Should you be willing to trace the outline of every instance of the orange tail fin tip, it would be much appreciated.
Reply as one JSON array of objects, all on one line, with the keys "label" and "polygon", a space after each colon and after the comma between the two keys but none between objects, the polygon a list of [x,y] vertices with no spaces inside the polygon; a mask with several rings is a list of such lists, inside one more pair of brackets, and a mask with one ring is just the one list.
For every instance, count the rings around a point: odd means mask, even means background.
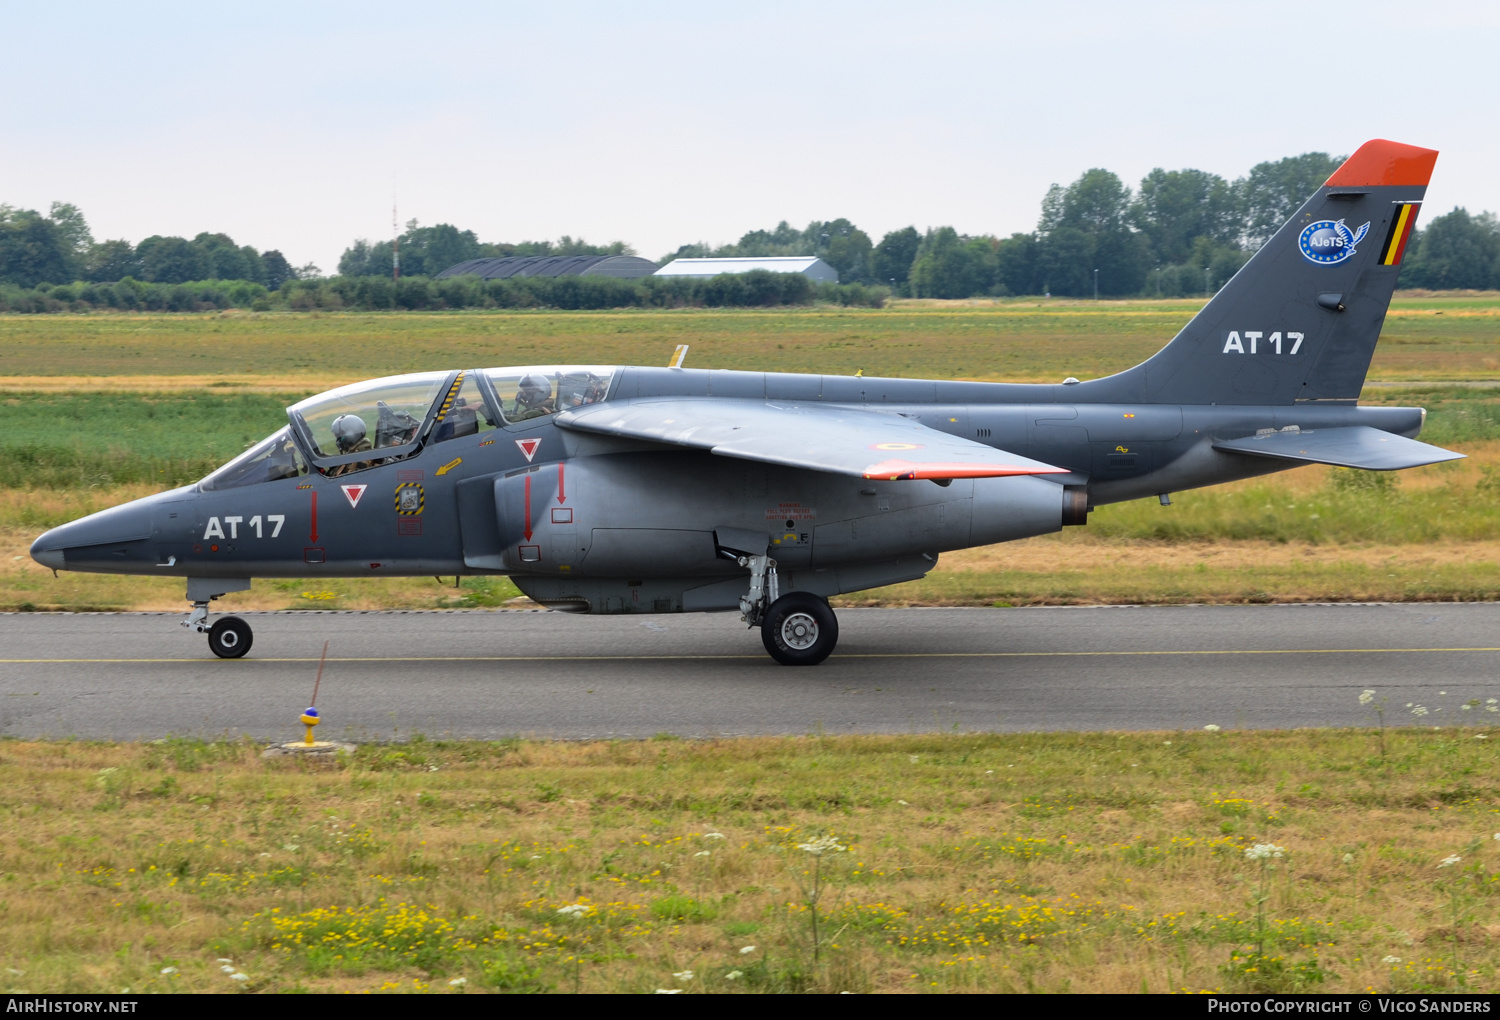
[{"label": "orange tail fin tip", "polygon": [[1425,186],[1429,183],[1439,151],[1381,139],[1375,139],[1365,143],[1338,168],[1325,183],[1329,187],[1358,187],[1410,185]]}]

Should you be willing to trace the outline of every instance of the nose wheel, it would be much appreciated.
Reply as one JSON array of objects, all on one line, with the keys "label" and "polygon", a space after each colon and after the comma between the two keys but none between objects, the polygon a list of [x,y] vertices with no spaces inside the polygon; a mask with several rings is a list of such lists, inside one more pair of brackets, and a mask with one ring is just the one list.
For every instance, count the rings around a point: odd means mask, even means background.
[{"label": "nose wheel", "polygon": [[252,630],[248,623],[238,617],[228,616],[216,621],[208,631],[209,648],[220,658],[242,658],[250,650],[253,640]]},{"label": "nose wheel", "polygon": [[838,628],[835,614],[823,598],[803,592],[792,592],[778,599],[766,610],[761,622],[762,639],[767,652],[778,662],[785,665],[815,665],[826,659],[835,647],[838,637]]}]

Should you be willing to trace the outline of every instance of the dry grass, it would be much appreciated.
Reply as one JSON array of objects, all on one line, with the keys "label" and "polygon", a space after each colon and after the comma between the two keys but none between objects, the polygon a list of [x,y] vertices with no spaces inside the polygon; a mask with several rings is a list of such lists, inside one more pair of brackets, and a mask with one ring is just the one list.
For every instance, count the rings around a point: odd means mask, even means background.
[{"label": "dry grass", "polygon": [[[664,364],[677,343],[690,343],[692,367],[940,378],[1055,382],[1068,375],[1089,378],[1121,370],[1144,359],[1168,342],[1202,305],[1202,300],[1027,300],[903,301],[884,309],[697,309],[582,312],[276,313],[0,315],[0,375],[7,389],[63,389],[81,375],[92,388],[177,389],[177,380],[308,392],[361,378],[406,371],[483,365],[553,363]],[[1493,294],[1402,295],[1393,304],[1370,372],[1373,380],[1500,379],[1500,298]]]},{"label": "dry grass", "polygon": [[[1456,990],[1493,988],[1500,955],[1500,843],[1496,843],[1493,730],[1444,728],[1386,731],[1340,731],[768,738],[704,742],[428,744],[365,748],[333,767],[259,760],[251,746],[168,740],[145,745],[0,743],[1,865],[4,881],[0,984],[7,992],[379,990],[822,991]],[[816,961],[807,888],[816,862],[824,880]],[[1244,852],[1260,841],[1286,848],[1265,873]],[[825,835],[848,849],[816,860],[797,845]],[[1254,902],[1265,881],[1264,925]]]}]

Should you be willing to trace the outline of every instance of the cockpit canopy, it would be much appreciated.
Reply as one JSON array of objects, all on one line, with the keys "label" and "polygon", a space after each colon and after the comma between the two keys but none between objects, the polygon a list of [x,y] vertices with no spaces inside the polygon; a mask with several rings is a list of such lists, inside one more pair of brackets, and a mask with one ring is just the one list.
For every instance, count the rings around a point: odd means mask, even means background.
[{"label": "cockpit canopy", "polygon": [[381,378],[348,385],[306,399],[288,408],[289,426],[206,478],[201,486],[208,490],[231,488],[308,473],[304,455],[321,474],[342,475],[413,456],[427,446],[498,428],[520,428],[559,411],[603,400],[608,394],[615,370],[605,366],[531,366],[448,372],[428,372]]}]

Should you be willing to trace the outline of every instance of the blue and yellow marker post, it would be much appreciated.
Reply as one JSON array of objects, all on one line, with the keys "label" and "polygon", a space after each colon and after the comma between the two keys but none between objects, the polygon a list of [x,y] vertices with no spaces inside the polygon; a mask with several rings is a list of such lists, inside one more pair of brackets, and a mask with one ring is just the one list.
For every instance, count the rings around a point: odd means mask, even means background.
[{"label": "blue and yellow marker post", "polygon": [[306,727],[304,746],[311,747],[316,745],[313,735],[314,729],[321,721],[318,711],[315,707],[310,706],[300,715],[300,720]]},{"label": "blue and yellow marker post", "polygon": [[335,754],[340,751],[351,753],[355,750],[354,745],[340,742],[316,740],[314,736],[315,728],[323,721],[320,712],[316,707],[316,701],[326,660],[328,645],[325,641],[311,700],[308,707],[302,712],[299,718],[305,729],[303,740],[272,745],[264,753],[265,758],[288,754]]}]

